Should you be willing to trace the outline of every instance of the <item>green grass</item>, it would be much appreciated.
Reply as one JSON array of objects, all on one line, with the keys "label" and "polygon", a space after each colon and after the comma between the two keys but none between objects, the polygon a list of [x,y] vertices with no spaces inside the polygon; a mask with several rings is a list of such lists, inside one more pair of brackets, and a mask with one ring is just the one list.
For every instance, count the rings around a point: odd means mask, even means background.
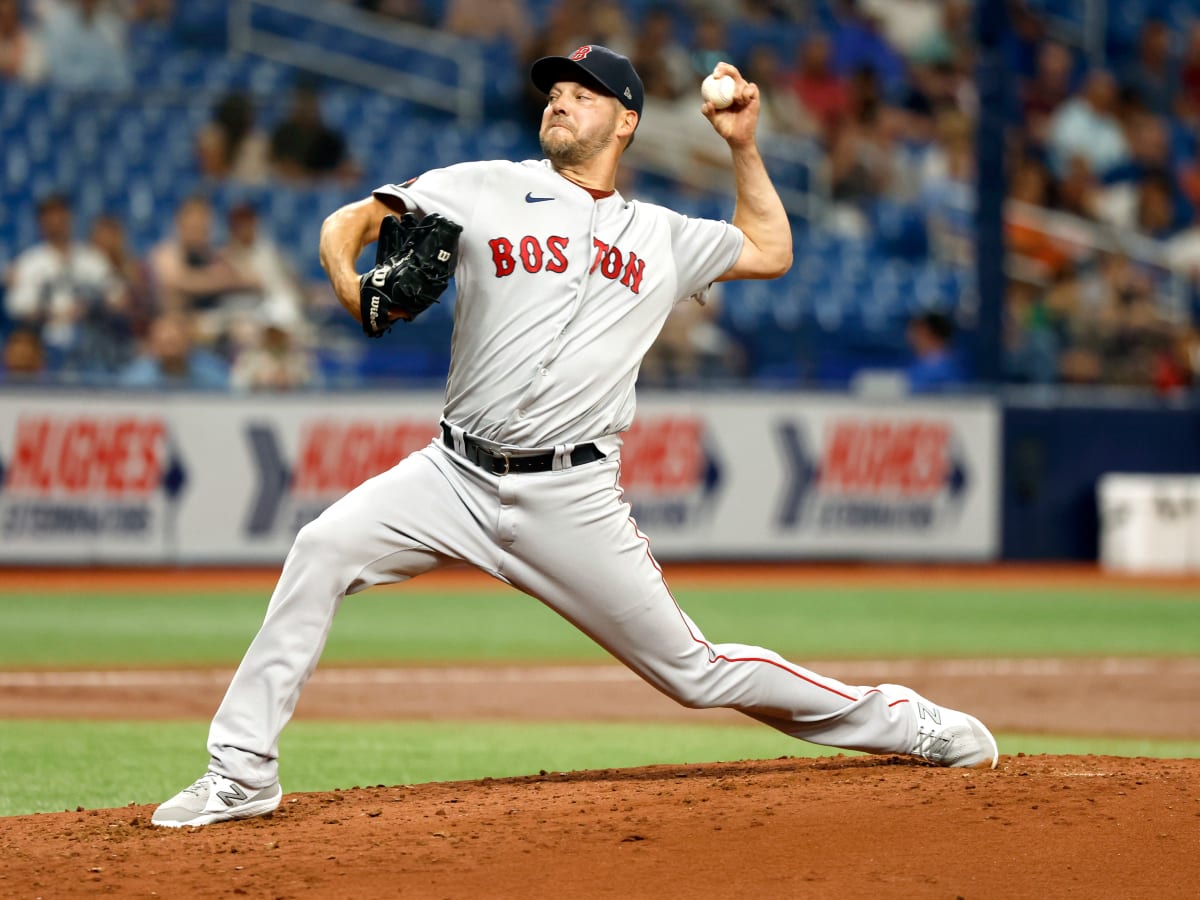
[{"label": "green grass", "polygon": [[[834,754],[832,750],[800,742],[758,726],[563,723],[511,725],[479,722],[341,723],[298,721],[290,724],[281,744],[282,780],[286,792],[300,792],[374,784],[418,783],[534,774],[543,769],[556,772],[641,765]],[[202,773],[208,760],[204,748],[206,722],[96,722],[9,720],[0,731],[0,816],[161,802]],[[1200,741],[1158,741],[1000,735],[1002,753],[1087,753],[1108,755],[1179,757],[1200,755]]]},{"label": "green grass", "polygon": [[[751,591],[681,590],[678,600],[712,640],[763,645],[795,658],[931,656],[1200,655],[1200,603],[1170,594],[1146,592],[1131,586],[1100,590],[948,589],[764,589]],[[43,666],[223,664],[238,660],[262,620],[267,597],[258,594],[94,595],[0,592],[0,667]],[[604,653],[537,602],[508,589],[474,592],[428,592],[415,585],[397,589],[379,589],[345,600],[324,657],[326,663],[465,660],[584,661],[604,658]]]}]

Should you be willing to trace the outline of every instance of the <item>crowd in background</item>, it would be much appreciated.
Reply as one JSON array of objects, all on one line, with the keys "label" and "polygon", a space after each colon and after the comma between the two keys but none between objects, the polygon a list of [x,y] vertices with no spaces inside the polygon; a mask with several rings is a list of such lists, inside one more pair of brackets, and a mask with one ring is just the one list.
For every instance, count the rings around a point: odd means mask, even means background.
[{"label": "crowd in background", "polygon": [[[539,23],[524,0],[357,0],[352,5],[489,44],[505,43],[522,63],[593,40],[631,56],[646,84],[645,114],[628,161],[682,178],[728,179],[727,151],[697,111],[697,84],[718,59],[732,59],[762,90],[761,138],[792,140],[820,149],[829,200],[817,226],[848,236],[870,235],[881,200],[919,211],[931,257],[950,265],[973,265],[977,100],[969,0],[845,0],[825,4],[832,15],[822,20],[807,0],[678,0],[648,7],[606,0],[560,0]],[[1200,280],[1200,22],[1184,34],[1147,19],[1128,53],[1100,68],[1080,50],[1050,37],[1045,19],[1015,2],[1008,60],[1015,87],[1007,148],[1008,196],[1029,209],[1054,211],[1095,227],[1096,241],[1070,240],[1035,216],[1010,220],[1005,346],[1008,379],[1023,382],[1118,383],[1176,390],[1200,380],[1200,341],[1188,310],[1163,302],[1164,291]],[[40,201],[37,210],[41,242],[22,251],[7,273],[4,310],[8,325],[0,374],[9,380],[57,376],[144,386],[179,384],[216,388],[279,389],[320,385],[305,323],[317,287],[302,282],[263,228],[253,205],[238,205],[220,223],[202,194],[185,199],[157,245],[138,259],[127,248],[120,219],[74,220],[69,185]],[[171,0],[0,0],[0,77],[69,88],[130,88],[126,30],[130,22],[172,19]],[[331,179],[354,184],[360,173],[351,141],[323,121],[317,84],[298,81],[288,115],[270,126],[258,121],[253,96],[235,91],[212,101],[212,119],[194,135],[197,167],[204,178],[259,186]],[[710,308],[681,308],[647,361],[645,380],[670,383],[707,365],[733,376],[740,365]],[[955,355],[953,314],[915,315],[909,329],[914,390],[937,390],[967,381],[971,362]],[[730,52],[727,38],[733,23],[804,23],[794,48],[767,41]],[[531,130],[545,98],[528,89],[523,120]]]}]

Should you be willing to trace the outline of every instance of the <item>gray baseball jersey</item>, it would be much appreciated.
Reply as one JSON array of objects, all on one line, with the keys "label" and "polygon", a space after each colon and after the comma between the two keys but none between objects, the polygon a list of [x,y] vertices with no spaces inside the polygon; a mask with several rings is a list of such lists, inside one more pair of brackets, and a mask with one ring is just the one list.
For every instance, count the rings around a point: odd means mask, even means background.
[{"label": "gray baseball jersey", "polygon": [[742,249],[742,232],[727,223],[685,217],[659,206],[624,199],[618,192],[597,201],[589,192],[556,173],[546,161],[465,163],[428,172],[404,185],[377,188],[376,197],[394,197],[422,213],[438,213],[464,226],[459,245],[453,353],[446,394],[445,418],[479,438],[514,447],[544,447],[599,438],[627,430],[634,415],[634,385],[641,360],[659,332],[672,304],[702,289],[732,266]]},{"label": "gray baseball jersey", "polygon": [[458,295],[442,434],[429,445],[347,494],[301,530],[286,561],[261,630],[248,649],[208,735],[212,771],[251,787],[268,787],[278,778],[278,738],[316,664],[343,596],[379,584],[402,581],[450,563],[467,562],[541,600],[655,687],[689,707],[731,707],[793,736],[834,746],[880,752],[913,752],[922,739],[913,694],[898,686],[856,687],[816,674],[762,647],[710,642],[675,602],[621,491],[618,434],[632,422],[637,368],[676,299],[690,295],[730,269],[742,251],[743,234],[729,224],[686,218],[660,207],[626,200],[616,193],[598,199],[541,162],[483,162],[448,167],[375,192],[423,213],[437,212],[463,225],[456,276]]}]

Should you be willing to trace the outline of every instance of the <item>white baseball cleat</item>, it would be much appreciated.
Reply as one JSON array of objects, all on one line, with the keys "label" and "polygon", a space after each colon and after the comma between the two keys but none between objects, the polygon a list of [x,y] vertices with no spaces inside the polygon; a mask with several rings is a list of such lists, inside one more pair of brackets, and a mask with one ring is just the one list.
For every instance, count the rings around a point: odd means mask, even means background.
[{"label": "white baseball cleat", "polygon": [[915,741],[908,753],[940,766],[995,769],[999,756],[997,742],[989,730],[974,716],[932,703],[911,689],[900,685],[880,685],[885,695],[899,697],[908,701],[916,720],[917,730]]},{"label": "white baseball cleat", "polygon": [[153,825],[174,828],[206,825],[224,821],[248,818],[269,814],[279,806],[282,796],[281,786],[277,783],[263,789],[248,788],[222,776],[209,772],[156,809],[151,820]]}]

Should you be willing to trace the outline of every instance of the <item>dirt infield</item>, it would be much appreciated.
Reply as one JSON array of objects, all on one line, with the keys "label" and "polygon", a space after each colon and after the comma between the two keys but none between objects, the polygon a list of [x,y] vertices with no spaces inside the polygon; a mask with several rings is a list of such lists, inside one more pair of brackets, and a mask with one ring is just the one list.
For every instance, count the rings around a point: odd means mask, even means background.
[{"label": "dirt infield", "polygon": [[[1200,760],[1004,756],[996,772],[942,770],[896,757],[789,759],[574,773],[444,784],[361,787],[328,793],[289,795],[272,818],[174,832],[151,827],[149,805],[15,817],[0,824],[0,898],[103,896],[180,897],[658,898],[697,895],[776,898],[1191,897],[1200,878]],[[1111,659],[806,661],[814,669],[856,684],[898,679],[951,706],[970,707],[998,731],[1200,739],[1200,659]],[[733,712],[682,710],[615,665],[493,667],[321,668],[304,694],[296,717],[380,720],[454,718],[745,722]],[[229,670],[172,669],[165,671],[0,671],[0,717],[114,718],[209,717],[229,680]],[[1122,583],[1087,567],[909,568],[781,566],[756,569],[754,584],[1095,585]],[[40,590],[270,589],[275,571],[7,572],[5,588]],[[703,586],[747,583],[744,568],[673,567],[672,583]],[[432,575],[425,582],[467,589],[490,583],[475,573]],[[1197,583],[1166,579],[1141,583],[1149,590],[1192,592]]]},{"label": "dirt infield", "polygon": [[[973,710],[997,731],[1146,738],[1200,739],[1200,659],[1101,659],[805,661],[812,669],[855,685],[900,681],[946,705]],[[662,721],[745,724],[747,719],[729,710],[687,710],[664,697],[617,664],[567,666],[469,666],[414,668],[318,668],[297,708],[297,718],[374,721],[452,718],[515,721]],[[233,672],[225,669],[177,670],[159,671],[0,671],[0,718],[130,719],[209,718],[217,707]]]},{"label": "dirt infield", "polygon": [[175,832],[152,828],[149,806],[9,818],[0,832],[0,896],[257,897],[613,898],[698,896],[840,898],[1192,897],[1200,872],[1200,762],[1099,757],[1003,757],[998,771],[939,770],[889,757],[838,757],[594,772],[407,787],[375,787],[287,797],[274,817]]}]

